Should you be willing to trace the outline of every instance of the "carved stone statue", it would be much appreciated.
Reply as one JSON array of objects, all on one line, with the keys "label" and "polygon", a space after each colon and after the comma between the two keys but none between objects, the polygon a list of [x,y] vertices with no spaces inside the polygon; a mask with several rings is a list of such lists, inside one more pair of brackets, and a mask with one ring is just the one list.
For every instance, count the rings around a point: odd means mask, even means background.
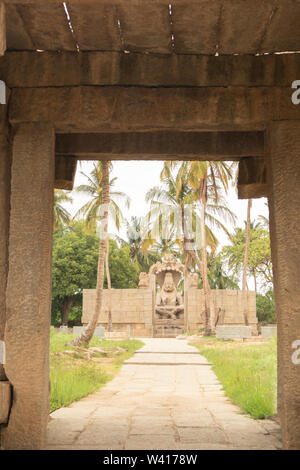
[{"label": "carved stone statue", "polygon": [[177,292],[172,273],[166,273],[165,276],[161,291],[157,294],[155,310],[158,318],[177,319],[181,317],[184,311],[184,307],[182,298],[181,294]]}]

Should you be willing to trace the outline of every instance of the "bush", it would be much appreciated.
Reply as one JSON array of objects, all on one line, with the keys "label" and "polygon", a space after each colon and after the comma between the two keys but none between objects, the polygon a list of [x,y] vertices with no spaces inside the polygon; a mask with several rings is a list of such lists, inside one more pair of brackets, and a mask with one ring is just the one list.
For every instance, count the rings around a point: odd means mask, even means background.
[{"label": "bush", "polygon": [[256,295],[256,305],[258,321],[263,324],[275,323],[276,321],[275,310],[275,306],[274,295],[273,290],[269,290],[265,295],[259,294]]}]

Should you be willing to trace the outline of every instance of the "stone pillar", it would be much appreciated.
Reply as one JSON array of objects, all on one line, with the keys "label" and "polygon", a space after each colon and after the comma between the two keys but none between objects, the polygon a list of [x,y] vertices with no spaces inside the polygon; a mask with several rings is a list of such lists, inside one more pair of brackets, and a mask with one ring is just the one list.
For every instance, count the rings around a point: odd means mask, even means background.
[{"label": "stone pillar", "polygon": [[48,123],[27,123],[16,126],[12,150],[11,185],[11,203],[9,245],[9,267],[6,300],[6,323],[5,336],[7,356],[6,365],[6,374],[13,387],[13,404],[7,428],[3,432],[3,448],[8,449],[38,449],[44,447],[49,411],[49,344],[51,301],[51,257],[53,217],[54,167],[54,131]]},{"label": "stone pillar", "polygon": [[269,199],[271,244],[274,278],[274,286],[278,332],[278,410],[281,421],[283,442],[286,449],[300,449],[300,328],[300,231],[299,226],[300,216],[300,121],[284,121],[272,123],[268,132],[268,177],[270,181],[270,195]]},{"label": "stone pillar", "polygon": [[[8,141],[8,137],[6,132],[1,133],[0,129],[0,341],[4,341],[4,333],[6,317],[6,298],[5,296],[6,290],[8,263],[8,242],[9,220],[9,209],[10,187],[10,147]],[[0,382],[6,379],[4,368],[0,363]]]}]

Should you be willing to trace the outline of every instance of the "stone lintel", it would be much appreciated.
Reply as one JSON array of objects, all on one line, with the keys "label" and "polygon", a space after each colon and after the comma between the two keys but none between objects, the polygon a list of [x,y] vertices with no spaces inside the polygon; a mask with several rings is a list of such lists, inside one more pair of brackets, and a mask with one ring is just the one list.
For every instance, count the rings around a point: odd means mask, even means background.
[{"label": "stone lintel", "polygon": [[70,87],[13,89],[10,97],[9,118],[12,124],[27,122],[51,122],[58,133],[141,131],[168,130],[215,130],[264,130],[269,120],[284,119],[300,119],[300,107],[291,102],[291,88],[261,88],[233,87],[223,88],[219,87],[201,88],[185,87],[168,88],[122,87],[110,86],[108,87]]},{"label": "stone lintel", "polygon": [[116,160],[150,159],[155,160],[170,160],[178,158],[186,160],[202,159],[207,160],[236,160],[248,155],[264,156],[264,132],[184,132],[158,131],[154,132],[97,133],[91,134],[56,134],[56,155],[71,156],[83,160],[99,160],[103,159]]},{"label": "stone lintel", "polygon": [[56,155],[55,160],[55,181],[54,185],[56,189],[71,190],[73,189],[75,176],[76,172],[77,163],[77,159],[67,156],[60,155]]},{"label": "stone lintel", "polygon": [[228,86],[271,87],[275,86],[286,87],[291,87],[291,83],[300,76],[300,54],[264,55],[260,56],[246,55],[230,55],[218,56],[183,54],[147,54],[116,52],[31,52],[27,51],[21,52],[7,51],[4,57],[0,58],[0,79],[5,80],[9,87],[84,86],[90,86],[94,85],[105,86],[113,85],[130,86],[166,86],[219,87]]},{"label": "stone lintel", "polygon": [[238,199],[250,199],[264,197],[268,197],[267,171],[264,158],[246,157],[241,159],[239,163],[238,180]]}]

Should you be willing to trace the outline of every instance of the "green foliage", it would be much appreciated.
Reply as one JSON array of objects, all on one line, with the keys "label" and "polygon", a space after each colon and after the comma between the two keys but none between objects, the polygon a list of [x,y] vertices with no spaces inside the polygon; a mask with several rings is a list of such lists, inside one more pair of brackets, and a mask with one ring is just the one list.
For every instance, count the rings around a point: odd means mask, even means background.
[{"label": "green foliage", "polygon": [[258,419],[268,418],[276,413],[277,375],[277,361],[276,338],[273,338],[270,342],[262,345],[245,345],[227,341],[217,342],[213,345],[198,344],[192,343],[199,349],[200,353],[208,359],[213,365],[213,369],[223,386],[227,396],[246,413],[252,417]]},{"label": "green foliage", "polygon": [[148,272],[151,266],[152,265],[161,259],[162,254],[161,252],[157,253],[154,251],[150,251],[150,248],[154,242],[149,238],[149,225],[145,218],[133,216],[129,221],[125,221],[126,233],[126,238],[125,240],[115,235],[116,240],[123,246],[127,246],[129,249],[129,256],[138,266],[140,272]]},{"label": "green foliage", "polygon": [[[140,272],[137,263],[133,262],[130,257],[130,246],[124,246],[119,248],[115,240],[110,240],[109,265],[110,272],[111,278],[112,288],[118,289],[122,289],[137,288],[139,273]],[[107,287],[106,276],[105,278],[104,286]]]},{"label": "green foliage", "polygon": [[[208,276],[209,284],[211,289],[230,289],[232,290],[239,289],[238,282],[235,276],[227,274],[224,270],[224,266],[222,262],[220,254],[215,256],[212,254],[208,254],[208,264],[207,262],[208,269]],[[202,282],[201,275],[200,273],[199,286],[202,289]]]},{"label": "green foliage", "polygon": [[143,346],[143,342],[136,340],[115,341],[103,340],[94,337],[89,346],[97,346],[111,351],[111,357],[117,347],[126,348],[127,351],[114,357],[109,367],[104,364],[100,364],[91,360],[83,360],[83,355],[79,353],[77,356],[63,356],[62,353],[67,350],[74,350],[75,348],[68,343],[76,336],[62,333],[55,333],[51,328],[50,339],[50,369],[51,391],[50,408],[51,412],[58,408],[69,405],[73,402],[97,390],[107,382],[112,379],[115,374],[124,361],[130,357],[138,349]]},{"label": "green foliage", "polygon": [[[83,217],[86,225],[91,229],[99,218],[101,205],[103,204],[103,190],[102,186],[103,172],[103,165],[101,161],[99,161],[94,164],[93,171],[88,175],[83,172],[80,173],[87,179],[86,183],[75,188],[76,193],[82,193],[89,196],[89,201],[80,208],[75,217]],[[121,223],[124,219],[122,212],[118,204],[121,200],[124,202],[128,209],[130,205],[130,198],[124,193],[118,191],[114,191],[114,188],[117,178],[112,178],[109,183],[109,216],[113,221],[118,231]],[[112,167],[112,162],[109,162],[110,170]]]},{"label": "green foliage", "polygon": [[[220,218],[228,222],[234,220],[234,215],[227,206],[220,187],[216,185],[217,177],[214,178],[214,183],[211,182],[211,178],[207,176],[207,162],[198,162],[199,165],[193,164],[196,162],[182,162],[176,172],[172,171],[177,166],[172,163],[171,168],[167,161],[161,176],[162,185],[151,188],[146,195],[146,201],[151,203],[151,209],[148,216],[152,223],[152,228],[156,230],[161,237],[166,237],[165,233],[166,229],[162,215],[162,210],[165,214],[169,214],[169,227],[167,227],[167,239],[169,236],[169,232],[173,230],[175,239],[180,248],[184,249],[182,241],[184,236],[189,239],[193,239],[193,234],[188,229],[188,224],[186,224],[185,231],[183,235],[183,227],[179,225],[174,214],[175,208],[178,214],[182,214],[188,204],[191,208],[191,228],[194,233],[198,231],[201,225],[201,221],[199,213],[199,204],[202,198],[202,187],[201,182],[203,178],[209,180],[206,186],[205,196],[206,200],[206,219],[205,228],[207,245],[214,251],[218,245],[218,241],[213,232],[213,228],[217,228],[228,233],[226,226],[221,222]],[[200,240],[195,240],[199,249],[201,246]]]},{"label": "green foliage", "polygon": [[53,243],[53,296],[62,298],[66,296],[75,296],[82,293],[82,289],[94,288],[96,281],[99,239],[95,233],[87,233],[82,222],[75,222],[70,228],[60,232],[55,233]]},{"label": "green foliage", "polygon": [[[269,231],[264,227],[258,224],[250,229],[250,242],[248,268],[249,274],[257,277],[261,282],[263,288],[272,286],[273,280],[270,243]],[[231,237],[231,245],[224,246],[221,253],[223,260],[227,261],[229,267],[233,273],[237,275],[241,273],[244,259],[246,233],[245,229],[240,228],[236,228],[234,233]]]},{"label": "green foliage", "polygon": [[75,323],[80,321],[81,313],[79,309],[81,302],[83,289],[94,288],[96,283],[98,252],[99,240],[96,234],[86,232],[83,222],[76,222],[67,228],[54,233],[53,242],[52,269],[52,283],[53,287],[52,294],[52,324],[57,325],[61,324],[61,310],[63,301],[65,297],[72,297],[74,304],[71,313],[71,317]]},{"label": "green foliage", "polygon": [[63,406],[68,406],[74,401],[78,400],[95,391],[112,378],[111,376],[101,372],[98,368],[93,365],[87,364],[77,365],[75,361],[72,361],[67,368],[63,361],[53,361],[50,374],[51,386],[50,412]]},{"label": "green foliage", "polygon": [[[53,287],[52,310],[52,324],[58,327],[61,323],[61,314],[62,304],[65,297],[71,297],[74,302],[69,316],[70,324],[80,323],[81,316],[82,294],[83,289],[94,289],[96,285],[99,242],[99,238],[94,231],[88,232],[83,222],[74,222],[71,226],[63,230],[55,231],[53,243],[53,262],[52,279]],[[109,264],[111,276],[112,288],[120,289],[123,288],[133,288],[137,287],[139,271],[138,266],[129,258],[129,246],[119,248],[115,240],[110,240],[110,251]],[[108,285],[105,280],[105,287]]]},{"label": "green foliage", "polygon": [[276,321],[275,310],[275,306],[274,295],[273,290],[269,290],[265,295],[259,294],[256,295],[256,305],[258,321],[265,324],[271,323],[275,323]]}]

